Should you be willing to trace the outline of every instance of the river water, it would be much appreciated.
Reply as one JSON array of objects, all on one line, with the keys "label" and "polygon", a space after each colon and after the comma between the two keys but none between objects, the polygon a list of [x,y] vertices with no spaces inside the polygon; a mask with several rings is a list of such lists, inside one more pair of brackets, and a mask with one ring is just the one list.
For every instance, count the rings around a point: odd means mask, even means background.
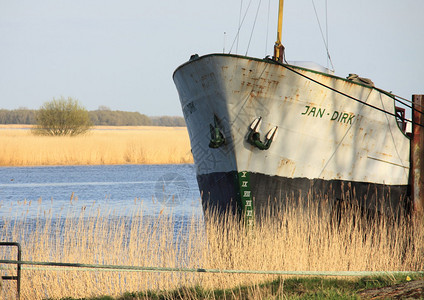
[{"label": "river water", "polygon": [[182,165],[128,165],[94,166],[53,166],[31,167],[0,167],[0,219],[9,218],[14,219],[39,217],[46,213],[56,216],[61,216],[73,214],[77,215],[86,208],[95,209],[100,212],[114,216],[130,216],[135,207],[141,207],[144,215],[155,216],[161,213],[172,213],[176,218],[202,214],[199,193],[193,165],[186,164]]}]

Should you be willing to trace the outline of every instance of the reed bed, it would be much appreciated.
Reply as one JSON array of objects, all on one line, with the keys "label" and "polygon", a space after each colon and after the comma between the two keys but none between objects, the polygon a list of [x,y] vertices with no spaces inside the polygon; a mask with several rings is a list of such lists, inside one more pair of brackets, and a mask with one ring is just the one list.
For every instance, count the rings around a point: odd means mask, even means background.
[{"label": "reed bed", "polygon": [[7,129],[0,130],[0,166],[29,166],[52,165],[91,165],[114,164],[170,164],[189,163],[193,162],[187,129],[180,127],[162,127],[144,126],[142,127],[98,127],[83,135],[73,137],[65,136],[37,136],[32,134],[31,130]]},{"label": "reed bed", "polygon": [[[17,219],[7,218],[1,221],[0,241],[21,241],[23,250],[23,260],[144,266],[252,270],[313,271],[416,271],[424,269],[424,228],[420,222],[412,220],[402,215],[396,219],[377,216],[371,218],[359,217],[363,213],[352,207],[343,211],[340,219],[335,219],[329,205],[312,201],[299,201],[270,217],[265,216],[252,227],[246,227],[232,215],[219,216],[212,212],[206,214],[206,224],[202,217],[187,218],[183,222],[172,215],[172,211],[162,210],[158,217],[144,216],[141,203],[136,204],[129,210],[135,212],[127,217],[116,217],[111,213],[102,213],[97,209],[84,209],[79,216],[55,217],[53,212],[40,212],[37,219],[25,218],[25,213]],[[103,295],[119,296],[126,292],[144,291],[148,289],[159,290],[168,290],[184,286],[188,288],[198,286],[209,289],[238,287],[247,284],[252,285],[252,296],[258,283],[277,278],[273,275],[220,274],[163,272],[140,272],[108,271],[46,267],[28,267],[23,272],[22,299],[31,299],[73,297],[89,297]],[[10,283],[5,283],[0,297],[13,300],[14,290]],[[0,249],[0,259],[10,259],[10,253]]]}]

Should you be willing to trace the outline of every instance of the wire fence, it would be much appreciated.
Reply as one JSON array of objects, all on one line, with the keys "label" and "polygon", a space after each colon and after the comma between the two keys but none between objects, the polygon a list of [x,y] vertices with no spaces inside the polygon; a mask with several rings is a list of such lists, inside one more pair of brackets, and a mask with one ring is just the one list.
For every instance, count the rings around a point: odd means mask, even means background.
[{"label": "wire fence", "polygon": [[77,268],[83,268],[85,271],[90,270],[115,271],[150,272],[176,272],[199,273],[240,274],[251,274],[274,275],[310,276],[370,276],[393,275],[424,275],[424,271],[290,271],[268,270],[247,270],[225,269],[186,268],[160,267],[113,265],[90,264],[74,263],[52,262],[5,260],[0,260],[0,264],[10,264],[21,265],[40,266],[57,267],[55,268],[49,268],[49,270],[63,271]]}]

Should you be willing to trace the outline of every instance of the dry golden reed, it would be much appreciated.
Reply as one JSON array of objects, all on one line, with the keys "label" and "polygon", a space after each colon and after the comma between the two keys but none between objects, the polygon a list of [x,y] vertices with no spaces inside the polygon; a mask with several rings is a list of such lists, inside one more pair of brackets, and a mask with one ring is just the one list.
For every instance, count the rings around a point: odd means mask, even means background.
[{"label": "dry golden reed", "polygon": [[[23,250],[23,260],[101,264],[132,265],[139,266],[250,270],[313,271],[415,271],[424,269],[424,227],[404,217],[394,220],[389,218],[377,217],[369,219],[360,217],[360,212],[354,208],[347,209],[339,220],[334,219],[330,207],[316,202],[300,203],[293,201],[293,205],[277,213],[272,218],[266,217],[252,228],[248,228],[229,215],[220,217],[213,213],[208,213],[206,225],[201,217],[194,217],[182,224],[174,219],[167,207],[155,218],[143,215],[142,204],[137,203],[129,210],[135,212],[129,217],[116,217],[111,214],[87,208],[77,217],[69,215],[58,219],[50,212],[39,212],[40,218],[32,219],[21,216],[17,222],[7,219],[2,220],[3,225],[0,230],[0,241],[21,241]],[[257,284],[262,281],[275,278],[271,275],[158,272],[134,272],[24,266],[22,286],[22,299],[31,299],[73,297],[87,297],[106,294],[116,296],[129,292],[149,289],[160,290],[199,285],[205,288],[225,288],[236,287],[242,284]],[[12,283],[4,283],[3,298],[13,298]],[[0,259],[11,259],[5,251],[0,249]]]},{"label": "dry golden reed", "polygon": [[113,164],[168,164],[193,163],[187,130],[183,127],[154,127],[144,126],[142,127],[99,127],[83,135],[74,137],[64,136],[37,136],[32,134],[30,130],[8,129],[0,129],[0,166],[28,166],[51,165],[90,165]]}]

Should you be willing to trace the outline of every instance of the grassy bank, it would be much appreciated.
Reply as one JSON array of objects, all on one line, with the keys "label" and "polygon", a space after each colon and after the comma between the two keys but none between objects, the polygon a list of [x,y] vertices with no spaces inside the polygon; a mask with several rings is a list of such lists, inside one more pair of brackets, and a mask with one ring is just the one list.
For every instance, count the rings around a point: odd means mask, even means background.
[{"label": "grassy bank", "polygon": [[[347,210],[338,222],[332,222],[330,207],[311,201],[305,204],[293,200],[293,205],[282,211],[273,218],[269,218],[249,230],[231,216],[219,218],[214,214],[208,214],[206,227],[202,218],[194,217],[183,224],[172,217],[172,212],[164,208],[160,215],[154,218],[143,215],[143,204],[138,200],[128,209],[134,214],[130,217],[116,217],[111,214],[101,214],[94,208],[84,208],[79,216],[55,217],[54,212],[39,211],[39,218],[33,219],[25,217],[25,210],[37,208],[35,202],[21,202],[23,214],[16,222],[5,217],[0,228],[0,241],[21,241],[23,250],[23,260],[115,265],[126,265],[158,267],[252,270],[309,271],[416,271],[424,269],[424,227],[403,217],[395,222],[382,217],[371,219],[362,219],[354,208]],[[98,297],[103,294],[121,298],[125,294],[143,298],[139,292],[148,291],[174,291],[184,287],[189,292],[199,288],[204,291],[231,289],[239,290],[243,286],[251,287],[249,293],[255,293],[255,287],[264,282],[276,280],[277,275],[251,274],[229,274],[158,272],[103,271],[94,269],[75,269],[55,267],[28,267],[23,271],[22,288],[22,299]],[[10,288],[13,283],[5,283],[2,293],[7,299],[14,290]],[[7,251],[0,248],[0,258],[11,258]],[[287,286],[285,281],[280,281],[283,294]],[[193,299],[204,297],[193,295]]]},{"label": "grassy bank", "polygon": [[34,136],[30,130],[20,130],[15,128],[25,128],[24,126],[17,125],[7,127],[3,126],[0,132],[0,166],[28,166],[51,165],[88,165],[111,164],[159,164],[192,163],[192,158],[187,130],[183,127],[99,127],[82,136],[68,137]]},{"label": "grassy bank", "polygon": [[[424,277],[411,275],[405,275],[401,276],[389,276],[367,277],[348,279],[321,278],[315,277],[287,278],[280,277],[274,280],[247,286],[241,286],[230,289],[205,289],[200,286],[190,287],[181,287],[175,290],[163,291],[129,292],[117,297],[105,296],[84,298],[88,300],[110,300],[114,299],[121,300],[150,299],[230,299],[325,299],[332,299],[336,300],[345,299],[400,299],[405,298],[416,299],[424,296],[421,290],[414,290],[418,281],[422,281]],[[386,290],[387,287],[393,287],[389,294]],[[67,300],[77,300],[74,298],[64,298]],[[422,283],[418,284],[422,289]],[[407,285],[411,285],[410,289]]]}]

